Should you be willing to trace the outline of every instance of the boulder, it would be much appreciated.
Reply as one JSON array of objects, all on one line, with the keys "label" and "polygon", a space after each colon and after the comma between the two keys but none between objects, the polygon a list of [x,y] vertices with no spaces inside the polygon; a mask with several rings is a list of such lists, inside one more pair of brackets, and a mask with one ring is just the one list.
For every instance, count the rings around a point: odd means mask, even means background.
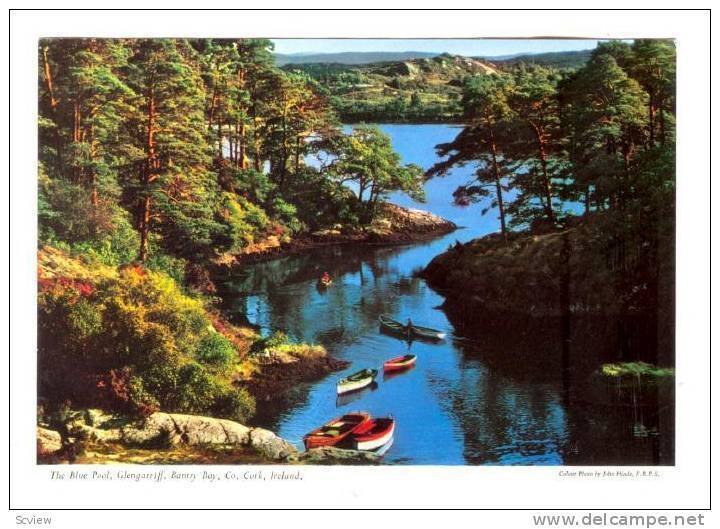
[{"label": "boulder", "polygon": [[62,448],[62,439],[59,432],[40,427],[37,427],[37,455],[42,456],[54,454]]},{"label": "boulder", "polygon": [[266,457],[275,460],[281,460],[297,453],[297,449],[291,444],[285,440],[277,436],[271,431],[260,428],[253,428],[249,434],[249,439],[250,447],[254,449]]},{"label": "boulder", "polygon": [[172,445],[179,442],[179,435],[175,428],[175,424],[170,415],[166,413],[157,412],[142,420],[122,428],[122,439],[125,444],[132,445],[145,446],[152,445],[157,446]]},{"label": "boulder", "polygon": [[177,441],[189,445],[218,444],[247,444],[250,429],[241,424],[229,420],[200,416],[176,414],[169,414],[170,418],[174,423],[175,431],[178,436],[172,438]]},{"label": "boulder", "polygon": [[135,445],[149,445],[162,446],[184,444],[191,446],[198,445],[227,444],[234,445],[247,445],[250,441],[250,428],[233,421],[208,417],[180,414],[172,414],[157,412],[143,420],[122,429],[122,439],[126,444]]}]

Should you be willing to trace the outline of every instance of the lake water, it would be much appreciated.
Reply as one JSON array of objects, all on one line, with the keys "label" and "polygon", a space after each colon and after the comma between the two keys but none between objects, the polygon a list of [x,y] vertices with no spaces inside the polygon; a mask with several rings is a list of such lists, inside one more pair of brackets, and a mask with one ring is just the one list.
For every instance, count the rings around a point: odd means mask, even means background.
[{"label": "lake water", "polygon": [[[481,204],[462,208],[452,203],[452,190],[469,179],[473,167],[455,169],[448,177],[432,180],[426,184],[427,204],[418,204],[403,195],[393,195],[390,200],[399,205],[429,210],[454,222],[463,228],[431,241],[400,247],[334,247],[249,266],[225,286],[224,308],[264,331],[281,330],[295,340],[323,344],[333,356],[352,362],[346,370],[331,374],[319,381],[298,386],[282,403],[260,403],[253,423],[270,429],[301,447],[302,435],[331,419],[349,411],[364,410],[375,416],[393,416],[396,420],[395,443],[384,458],[390,464],[490,464],[511,465],[613,464],[652,464],[672,463],[672,433],[666,419],[658,416],[657,394],[648,409],[634,393],[625,402],[623,393],[576,401],[569,396],[559,372],[541,373],[515,365],[509,369],[490,361],[483,342],[457,333],[441,308],[444,299],[415,274],[455,241],[465,241],[499,230],[496,212],[481,216]],[[381,125],[406,163],[412,162],[427,168],[436,161],[434,145],[452,140],[460,129],[449,125]],[[336,398],[336,380],[365,367],[381,369],[383,361],[409,351],[418,356],[415,368],[387,379],[379,376],[377,386],[341,401]],[[378,315],[382,314],[447,331],[449,337],[439,344],[405,342],[379,332]],[[316,279],[326,269],[335,280],[327,291],[317,290]],[[512,359],[513,350],[503,352]],[[560,348],[552,342],[545,347]]]}]

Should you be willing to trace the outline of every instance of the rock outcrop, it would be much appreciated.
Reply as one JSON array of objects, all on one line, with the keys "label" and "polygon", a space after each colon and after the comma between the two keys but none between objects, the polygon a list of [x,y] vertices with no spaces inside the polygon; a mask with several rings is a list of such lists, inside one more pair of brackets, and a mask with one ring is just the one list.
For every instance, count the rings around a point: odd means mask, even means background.
[{"label": "rock outcrop", "polygon": [[[203,446],[220,445],[246,448],[256,452],[269,460],[281,461],[297,452],[296,448],[290,443],[268,430],[260,428],[251,428],[231,420],[200,416],[159,412],[154,413],[146,418],[133,420],[119,415],[108,414],[98,410],[91,409],[86,411],[69,413],[64,424],[64,428],[69,438],[86,440],[101,443],[118,443],[129,447],[152,448],[162,448],[182,445],[189,446]],[[42,438],[43,446],[43,454],[48,454],[51,447],[55,447],[53,451],[59,450],[62,445],[60,433],[38,428],[38,452]]]},{"label": "rock outcrop", "polygon": [[62,448],[62,438],[59,432],[40,427],[37,427],[37,456],[46,456],[54,454]]}]

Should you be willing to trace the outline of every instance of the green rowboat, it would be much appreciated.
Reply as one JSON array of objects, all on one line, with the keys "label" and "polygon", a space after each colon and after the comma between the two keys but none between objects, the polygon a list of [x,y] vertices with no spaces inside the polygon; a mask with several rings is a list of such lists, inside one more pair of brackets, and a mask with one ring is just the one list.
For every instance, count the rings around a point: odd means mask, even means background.
[{"label": "green rowboat", "polygon": [[378,374],[378,370],[374,369],[364,369],[360,371],[342,379],[337,382],[337,394],[343,394],[361,389],[372,384]]}]

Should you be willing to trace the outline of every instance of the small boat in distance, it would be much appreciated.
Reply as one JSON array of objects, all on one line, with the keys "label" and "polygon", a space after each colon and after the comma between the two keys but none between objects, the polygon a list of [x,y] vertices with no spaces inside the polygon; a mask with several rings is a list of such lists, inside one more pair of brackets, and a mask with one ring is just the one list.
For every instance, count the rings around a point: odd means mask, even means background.
[{"label": "small boat in distance", "polygon": [[374,418],[362,424],[352,432],[349,438],[352,448],[356,450],[375,450],[387,444],[393,437],[395,425],[395,420],[391,418]]},{"label": "small boat in distance", "polygon": [[396,357],[391,359],[384,362],[383,367],[385,372],[397,371],[406,369],[414,365],[418,356],[411,354],[407,354],[405,355]]},{"label": "small boat in distance", "polygon": [[406,337],[406,339],[411,339],[416,338],[437,341],[445,339],[446,333],[432,328],[412,324],[408,326],[384,315],[380,315],[379,319],[382,327],[389,332]]},{"label": "small boat in distance", "polygon": [[326,271],[318,280],[317,285],[320,288],[325,288],[329,287],[332,283],[332,280],[330,276]]},{"label": "small boat in distance", "polygon": [[364,369],[353,374],[341,379],[337,383],[337,393],[338,395],[358,390],[366,387],[372,384],[377,376],[379,370],[373,369]]},{"label": "small boat in distance", "polygon": [[362,412],[353,412],[336,418],[304,436],[303,441],[306,450],[324,446],[335,446],[345,439],[358,428],[370,420],[370,413]]}]

